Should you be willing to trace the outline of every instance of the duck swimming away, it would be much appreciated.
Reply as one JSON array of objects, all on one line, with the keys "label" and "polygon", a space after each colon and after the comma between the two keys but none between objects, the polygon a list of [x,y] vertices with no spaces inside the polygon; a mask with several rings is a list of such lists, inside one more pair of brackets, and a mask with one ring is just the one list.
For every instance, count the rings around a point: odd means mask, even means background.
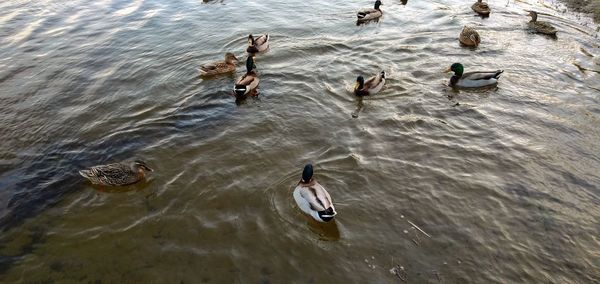
[{"label": "duck swimming away", "polygon": [[254,59],[252,56],[248,56],[246,63],[246,68],[247,72],[243,76],[238,79],[234,85],[234,91],[235,95],[239,97],[243,97],[250,93],[255,91],[259,83],[259,79],[257,73],[253,70],[256,68]]},{"label": "duck swimming away", "polygon": [[354,91],[355,95],[360,96],[374,95],[378,93],[382,89],[385,84],[386,79],[386,75],[385,71],[382,71],[378,74],[370,78],[366,81],[362,75],[358,76],[354,87]]},{"label": "duck swimming away", "polygon": [[368,9],[362,10],[357,13],[357,17],[359,22],[372,20],[378,18],[382,16],[382,11],[380,8],[381,5],[383,5],[381,1],[377,0],[374,5],[374,9]]},{"label": "duck swimming away", "polygon": [[269,46],[269,34],[261,35],[255,39],[251,33],[248,38],[248,45],[247,52],[251,54],[255,54],[256,53],[265,51]]},{"label": "duck swimming away", "polygon": [[328,222],[334,219],[337,214],[329,194],[313,177],[313,167],[311,164],[307,164],[304,168],[301,179],[293,192],[293,196],[298,206],[302,211],[310,216],[315,220],[319,222]]},{"label": "duck swimming away", "polygon": [[144,161],[135,160],[137,161],[129,162],[114,163],[112,164],[95,166],[88,169],[79,171],[79,174],[91,181],[94,184],[110,186],[122,186],[134,184],[145,178],[145,171],[154,172]]}]

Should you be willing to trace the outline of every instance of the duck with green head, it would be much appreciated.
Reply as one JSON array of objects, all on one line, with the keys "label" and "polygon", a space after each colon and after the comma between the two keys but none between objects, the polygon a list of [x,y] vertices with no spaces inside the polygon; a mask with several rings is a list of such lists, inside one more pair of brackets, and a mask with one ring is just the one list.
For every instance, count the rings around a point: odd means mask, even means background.
[{"label": "duck with green head", "polygon": [[269,45],[269,34],[261,35],[255,38],[251,33],[248,38],[248,43],[247,52],[251,54],[262,52],[268,49]]},{"label": "duck with green head", "polygon": [[254,57],[248,56],[246,63],[246,73],[241,77],[237,80],[234,86],[234,93],[238,96],[244,96],[251,93],[255,93],[256,88],[258,87],[259,81],[258,75],[255,71],[256,67]]},{"label": "duck with green head", "polygon": [[382,11],[380,8],[381,5],[383,5],[381,1],[380,0],[376,0],[373,9],[366,9],[362,10],[357,13],[357,17],[359,22],[367,21],[371,20],[376,19],[382,16]]},{"label": "duck with green head", "polygon": [[464,73],[464,68],[462,64],[458,63],[454,63],[444,72],[454,72],[454,75],[450,78],[449,86],[453,87],[462,88],[478,88],[496,85],[498,81],[500,75],[504,72],[503,70],[489,71],[480,71]]},{"label": "duck with green head", "polygon": [[293,196],[299,208],[305,213],[310,216],[315,220],[319,222],[328,222],[334,219],[337,214],[330,195],[322,185],[317,182],[313,175],[313,167],[311,164],[307,164],[303,170],[301,178],[293,192]]},{"label": "duck with green head", "polygon": [[385,83],[386,79],[386,75],[385,71],[381,71],[380,73],[372,77],[365,81],[364,77],[361,75],[358,76],[354,87],[354,94],[358,96],[364,96],[377,94],[383,87]]}]

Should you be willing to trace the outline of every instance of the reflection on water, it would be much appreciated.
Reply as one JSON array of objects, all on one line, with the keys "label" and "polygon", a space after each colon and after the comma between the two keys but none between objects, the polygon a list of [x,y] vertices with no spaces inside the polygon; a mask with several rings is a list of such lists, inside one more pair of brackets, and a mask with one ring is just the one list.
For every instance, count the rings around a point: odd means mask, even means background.
[{"label": "reflection on water", "polygon": [[[0,1],[0,209],[0,282],[101,282],[134,283],[154,282],[377,283],[409,282],[488,283],[552,282],[557,283],[592,283],[600,281],[598,273],[600,157],[598,123],[600,82],[596,26],[555,6],[531,1],[492,3],[492,16],[482,19],[471,10],[472,1],[385,1],[379,22],[356,26],[356,12],[373,2],[305,1],[302,6],[292,1],[35,1]],[[200,79],[198,67],[232,52],[243,61],[249,33],[271,35],[271,50],[256,57],[262,95],[237,102],[232,93],[233,82],[245,71],[241,63],[234,74]],[[339,213],[334,222],[322,224],[310,220],[296,207],[292,195],[300,167],[309,162],[315,165],[316,176],[329,191]],[[156,169],[148,182],[122,188],[99,188],[84,181],[76,172],[90,166],[135,158],[143,158]],[[453,91],[443,70],[456,61],[474,70],[505,69],[496,88],[473,91]],[[376,96],[357,98],[351,92],[356,76],[386,70],[386,87]],[[529,9],[539,10],[559,31],[556,40],[527,31]],[[461,48],[457,36],[464,25],[475,26],[483,39],[478,49]],[[408,220],[420,227],[431,239],[413,227]]]}]

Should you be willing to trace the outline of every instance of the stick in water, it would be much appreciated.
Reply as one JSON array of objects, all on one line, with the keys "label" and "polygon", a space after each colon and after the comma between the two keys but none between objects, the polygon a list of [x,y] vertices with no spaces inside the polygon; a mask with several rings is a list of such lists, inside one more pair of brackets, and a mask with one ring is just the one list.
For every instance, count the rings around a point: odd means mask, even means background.
[{"label": "stick in water", "polygon": [[408,220],[407,220],[412,226],[424,234],[430,238],[432,237],[416,225],[410,221]]}]

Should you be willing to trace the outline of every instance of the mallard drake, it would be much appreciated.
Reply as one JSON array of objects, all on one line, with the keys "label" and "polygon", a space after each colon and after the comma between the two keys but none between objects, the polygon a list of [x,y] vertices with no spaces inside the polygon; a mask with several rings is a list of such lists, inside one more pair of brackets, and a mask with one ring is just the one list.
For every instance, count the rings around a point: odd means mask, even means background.
[{"label": "mallard drake", "polygon": [[355,95],[360,96],[372,95],[376,94],[381,90],[385,83],[386,79],[386,75],[385,71],[381,71],[379,74],[370,78],[366,82],[362,75],[358,76],[354,87],[354,91]]},{"label": "mallard drake", "polygon": [[248,38],[248,47],[246,51],[249,53],[254,54],[256,53],[265,51],[269,46],[269,34],[261,35],[255,39],[251,33]]},{"label": "mallard drake", "polygon": [[489,71],[483,71],[464,73],[464,68],[462,64],[458,63],[454,63],[446,72],[454,72],[454,74],[450,80],[449,86],[453,87],[464,88],[477,88],[495,85],[501,73],[503,73],[503,70]]},{"label": "mallard drake", "polygon": [[480,37],[477,31],[470,27],[466,26],[464,26],[459,36],[459,40],[463,45],[476,47],[479,45],[480,41]]},{"label": "mallard drake", "polygon": [[209,76],[227,73],[235,71],[238,60],[233,53],[225,53],[224,61],[219,61],[206,64],[200,67],[200,76]]},{"label": "mallard drake", "polygon": [[490,12],[491,12],[490,8],[487,3],[483,2],[481,1],[483,0],[479,0],[471,6],[472,10],[479,14],[480,15],[486,17],[484,16],[489,16]]},{"label": "mallard drake", "polygon": [[238,96],[244,96],[248,94],[257,88],[259,83],[259,79],[258,76],[254,70],[256,68],[254,59],[252,56],[248,56],[246,63],[246,68],[247,72],[241,77],[237,80],[234,86],[234,93]]},{"label": "mallard drake", "polygon": [[88,169],[79,171],[79,174],[91,181],[94,184],[110,186],[122,186],[136,183],[143,179],[146,171],[152,172],[153,171],[145,162],[137,160],[138,161],[117,163],[95,166]]},{"label": "mallard drake", "polygon": [[382,16],[382,11],[379,7],[383,4],[380,0],[376,0],[373,9],[365,9],[358,12],[357,15],[358,21],[365,21],[372,20],[378,18]]},{"label": "mallard drake", "polygon": [[528,24],[529,28],[539,33],[554,36],[556,36],[557,30],[552,25],[547,22],[541,21],[537,21],[537,16],[538,16],[537,12],[533,11],[529,11],[529,14],[532,18],[530,22]]},{"label": "mallard drake", "polygon": [[293,196],[299,208],[305,213],[309,215],[318,222],[328,222],[332,220],[337,213],[335,209],[330,196],[323,186],[320,185],[313,177],[313,168],[311,164],[307,164],[304,168],[301,179],[293,192]]}]

